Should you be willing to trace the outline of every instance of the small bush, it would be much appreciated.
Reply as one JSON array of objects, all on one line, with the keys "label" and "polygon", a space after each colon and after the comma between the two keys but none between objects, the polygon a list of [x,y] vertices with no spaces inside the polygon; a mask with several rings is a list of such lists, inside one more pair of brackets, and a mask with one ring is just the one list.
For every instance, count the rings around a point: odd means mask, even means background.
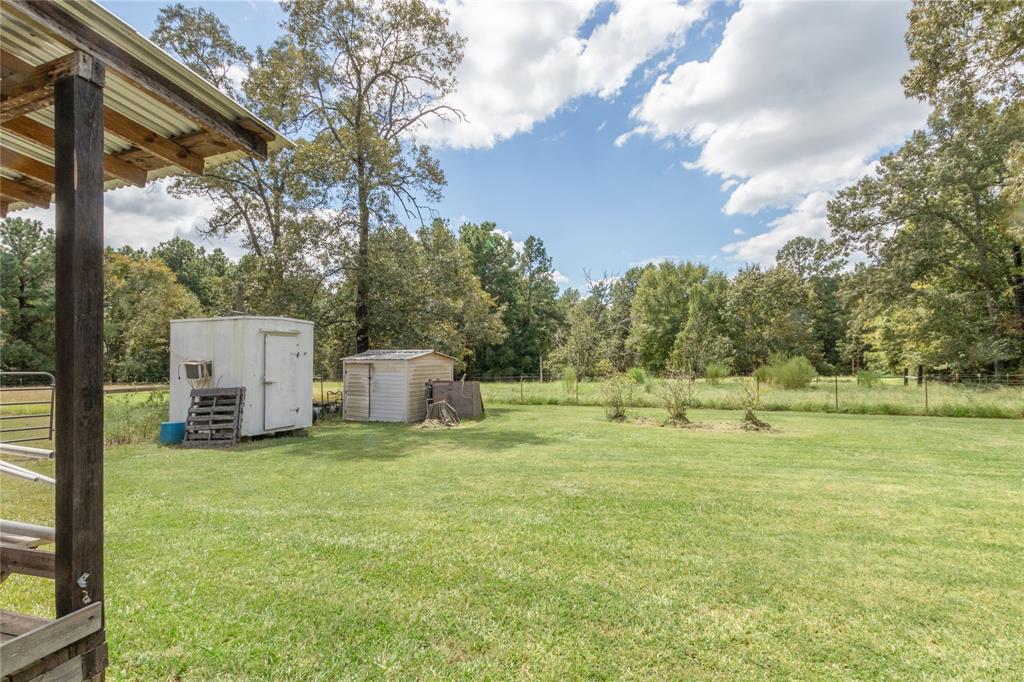
[{"label": "small bush", "polygon": [[859,386],[870,387],[878,386],[881,382],[882,376],[881,372],[865,369],[857,371],[857,383]]},{"label": "small bush", "polygon": [[636,384],[641,385],[645,384],[647,380],[647,375],[644,369],[640,367],[635,367],[628,369],[626,373]]},{"label": "small bush", "polygon": [[636,385],[632,378],[627,375],[617,375],[604,383],[602,387],[602,396],[607,418],[613,421],[622,421],[626,415],[626,407],[633,403],[633,392]]},{"label": "small bush", "polygon": [[578,381],[576,373],[574,369],[567,367],[561,372],[561,382],[566,395],[569,398],[573,398],[575,395],[576,386]]},{"label": "small bush", "polygon": [[113,395],[106,398],[104,433],[104,440],[107,445],[118,445],[142,442],[153,442],[158,438],[160,424],[168,418],[169,395],[167,391],[154,391],[144,398],[136,394]]},{"label": "small bush", "polygon": [[709,362],[705,368],[704,374],[705,378],[710,385],[717,386],[721,380],[727,378],[730,373],[730,368],[726,363],[718,362]]},{"label": "small bush", "polygon": [[767,366],[759,367],[753,375],[760,381],[776,385],[788,390],[806,388],[817,375],[813,365],[808,359],[802,356],[796,356],[787,360],[778,360]]},{"label": "small bush", "polygon": [[660,392],[662,402],[668,412],[670,421],[679,424],[690,424],[687,413],[688,408],[694,405],[696,391],[695,386],[695,377],[692,373],[669,375],[662,384]]}]

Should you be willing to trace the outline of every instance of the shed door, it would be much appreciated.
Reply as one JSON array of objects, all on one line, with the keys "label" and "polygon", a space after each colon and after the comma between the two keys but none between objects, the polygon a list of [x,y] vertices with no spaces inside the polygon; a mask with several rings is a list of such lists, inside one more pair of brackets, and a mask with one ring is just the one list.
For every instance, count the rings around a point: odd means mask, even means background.
[{"label": "shed door", "polygon": [[294,427],[296,422],[299,410],[296,394],[295,379],[297,375],[297,362],[300,352],[298,335],[264,334],[264,430],[269,431]]},{"label": "shed door", "polygon": [[406,415],[407,387],[404,366],[394,363],[373,363],[370,376],[370,405],[369,418],[373,421],[379,421],[398,422],[405,421]]},{"label": "shed door", "polygon": [[369,419],[369,363],[350,363],[345,365],[343,376],[343,404],[345,419],[365,421]]}]

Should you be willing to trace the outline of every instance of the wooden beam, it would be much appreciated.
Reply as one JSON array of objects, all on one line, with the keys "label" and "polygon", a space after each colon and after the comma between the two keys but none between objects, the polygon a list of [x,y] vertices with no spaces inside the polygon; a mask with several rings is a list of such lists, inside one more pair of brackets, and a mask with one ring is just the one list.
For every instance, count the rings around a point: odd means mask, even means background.
[{"label": "wooden beam", "polygon": [[103,600],[103,375],[103,88],[96,82],[76,75],[58,79],[55,88],[55,265],[55,349],[56,401],[61,407],[56,414],[56,523],[56,611],[59,618]]},{"label": "wooden beam", "polygon": [[105,127],[109,131],[160,158],[187,171],[201,175],[204,171],[205,162],[204,158],[171,140],[152,131],[120,113],[105,107],[104,112]]},{"label": "wooden beam", "polygon": [[50,185],[54,185],[54,169],[49,165],[5,147],[0,146],[0,166],[16,172],[20,174]]},{"label": "wooden beam", "polygon": [[45,209],[49,207],[51,195],[49,191],[29,186],[21,182],[4,178],[0,178],[0,195],[10,203],[19,202],[28,204],[32,206]]},{"label": "wooden beam", "polygon": [[0,546],[0,572],[21,574],[54,579],[55,564],[53,552],[36,549],[8,546]]},{"label": "wooden beam", "polygon": [[197,123],[201,127],[219,135],[252,155],[262,159],[267,158],[267,142],[247,130],[236,121],[227,118],[208,104],[145,62],[83,24],[55,2],[33,2],[29,0],[6,0],[10,8],[43,26],[75,49],[87,51],[94,55],[110,69],[114,70],[145,93],[160,100]]},{"label": "wooden beam", "polygon": [[[13,120],[7,121],[2,124],[3,131],[11,133],[49,149],[54,149],[54,134],[52,129],[47,126],[27,117],[22,117]],[[127,161],[110,154],[105,154],[103,160],[105,173],[112,178],[118,179],[138,187],[144,187],[147,181],[147,171]]]},{"label": "wooden beam", "polygon": [[28,71],[13,74],[0,79],[0,122],[16,118],[48,106],[52,103],[54,84],[60,78],[72,75],[91,80],[102,77],[102,71],[97,71],[98,64],[92,56],[80,51],[76,51],[39,65]]},{"label": "wooden beam", "polygon": [[46,623],[26,633],[0,644],[0,675],[5,676],[10,675],[46,656],[83,639],[102,628],[102,603],[97,602],[74,613]]}]

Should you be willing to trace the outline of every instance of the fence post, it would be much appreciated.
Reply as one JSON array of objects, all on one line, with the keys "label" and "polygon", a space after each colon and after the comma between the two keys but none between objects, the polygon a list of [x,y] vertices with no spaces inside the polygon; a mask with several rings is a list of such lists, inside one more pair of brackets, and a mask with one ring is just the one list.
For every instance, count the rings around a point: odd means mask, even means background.
[{"label": "fence post", "polygon": [[910,383],[909,382],[908,369],[904,367],[903,374],[903,385],[906,386]]},{"label": "fence post", "polygon": [[928,398],[928,378],[926,374],[923,379],[924,390],[925,402],[925,415],[927,415],[929,411]]},{"label": "fence post", "polygon": [[520,376],[521,402],[524,400],[524,381],[522,373]]},{"label": "fence post", "polygon": [[835,377],[835,408],[838,413],[839,410],[839,391],[838,374]]},{"label": "fence post", "polygon": [[575,401],[577,405],[579,401],[579,378],[577,375],[575,385]]},{"label": "fence post", "polygon": [[923,382],[923,365],[918,364],[917,369],[917,384],[920,386]]}]

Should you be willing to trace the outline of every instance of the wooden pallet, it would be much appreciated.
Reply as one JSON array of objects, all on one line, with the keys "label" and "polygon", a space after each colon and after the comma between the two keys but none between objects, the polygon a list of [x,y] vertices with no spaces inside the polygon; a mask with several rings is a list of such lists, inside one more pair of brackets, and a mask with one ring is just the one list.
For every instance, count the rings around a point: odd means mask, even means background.
[{"label": "wooden pallet", "polygon": [[237,444],[240,438],[245,392],[245,387],[215,388],[192,389],[191,394],[191,401],[186,422],[186,430],[183,447],[229,447]]}]

